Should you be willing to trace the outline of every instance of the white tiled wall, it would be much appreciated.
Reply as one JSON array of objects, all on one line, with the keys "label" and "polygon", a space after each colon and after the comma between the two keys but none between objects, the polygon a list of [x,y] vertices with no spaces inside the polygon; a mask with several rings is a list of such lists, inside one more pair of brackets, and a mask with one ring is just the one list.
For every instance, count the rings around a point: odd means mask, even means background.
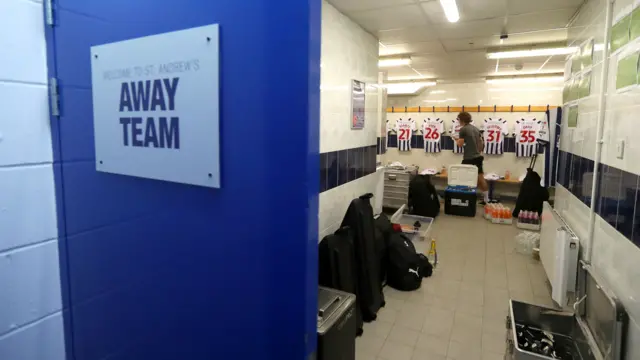
[{"label": "white tiled wall", "polygon": [[0,94],[3,114],[0,118],[0,360],[64,360],[65,354],[57,233],[57,226],[51,133],[48,111],[46,52],[42,2],[27,0],[2,0],[0,4]]},{"label": "white tiled wall", "polygon": [[[371,174],[324,192],[319,195],[320,210],[319,219],[319,240],[337,230],[342,222],[343,218],[352,199],[366,193],[375,193],[377,188],[378,180],[382,178],[382,169],[375,173]],[[372,206],[375,206],[375,199],[371,199]]]},{"label": "white tiled wall", "polygon": [[[382,105],[382,93],[378,88],[378,40],[325,1],[323,1],[322,20],[321,73],[320,153],[322,153],[376,144],[379,126],[379,109]],[[366,193],[375,193],[377,180],[382,175],[375,173],[321,193],[319,200],[319,223],[320,239],[338,228],[349,204],[353,198]],[[360,130],[350,130],[351,108],[351,79],[363,81],[367,84],[365,96],[365,128]]]},{"label": "white tiled wall", "polygon": [[[417,96],[405,97],[389,96],[388,107],[410,107],[423,106],[427,112],[429,107],[470,105],[493,106],[559,105],[562,101],[561,83],[541,84],[537,85],[507,84],[494,85],[482,83],[440,84],[433,88],[429,88]],[[461,162],[461,156],[446,150],[439,154],[427,154],[421,149],[416,149],[409,152],[400,152],[395,148],[389,148],[383,158],[383,162],[398,161],[404,163],[415,164],[423,168],[439,168]],[[495,172],[502,175],[509,170],[513,176],[519,176],[525,172],[529,164],[530,158],[519,159],[512,153],[507,153],[501,156],[485,156],[485,172]],[[475,121],[491,117],[507,119],[510,131],[514,131],[515,121],[522,118],[544,118],[544,113],[479,113],[470,111]],[[416,119],[422,119],[428,117],[434,117],[444,119],[448,131],[451,121],[456,118],[457,113],[430,113],[387,113],[387,119],[393,122],[400,117],[410,117]],[[542,176],[544,167],[544,158],[540,156],[536,165],[536,169]],[[444,91],[444,93],[431,93],[434,91]],[[444,102],[434,102],[434,101],[448,100]]]},{"label": "white tiled wall", "polygon": [[[596,215],[592,263],[597,272],[606,280],[613,291],[621,300],[630,316],[629,335],[627,341],[626,359],[640,359],[640,249],[600,217]],[[573,24],[569,28],[569,43],[577,45],[592,37],[595,41],[594,62],[591,72],[591,96],[578,101],[579,111],[578,127],[574,129],[567,129],[565,119],[560,142],[560,149],[590,159],[595,159],[596,143],[596,130],[598,115],[598,96],[602,72],[606,0],[590,0],[585,3]],[[602,163],[636,174],[640,174],[640,146],[635,139],[635,135],[638,131],[637,115],[640,111],[640,92],[637,90],[625,93],[618,93],[615,89],[616,66],[618,57],[616,53],[610,55],[610,63],[607,84],[602,156]],[[582,238],[581,242],[585,245],[589,221],[590,209],[581,201],[560,185],[556,192],[556,207]],[[613,18],[618,19],[631,9],[634,0],[616,0],[614,4]],[[625,139],[624,159],[616,158],[616,140]]]},{"label": "white tiled wall", "polygon": [[[322,15],[321,72],[321,96],[320,149],[321,153],[376,144],[379,100],[378,89],[378,40],[332,6],[323,0]],[[365,104],[366,111],[365,118],[365,128],[361,130],[350,130],[351,108],[351,79],[362,81],[366,83]]]}]

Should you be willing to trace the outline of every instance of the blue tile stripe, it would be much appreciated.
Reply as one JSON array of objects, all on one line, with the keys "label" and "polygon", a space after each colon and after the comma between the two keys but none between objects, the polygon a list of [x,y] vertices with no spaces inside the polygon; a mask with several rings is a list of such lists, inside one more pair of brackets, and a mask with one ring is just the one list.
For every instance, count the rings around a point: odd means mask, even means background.
[{"label": "blue tile stripe", "polygon": [[[504,141],[504,153],[515,153],[516,147],[516,141],[515,137],[506,137]],[[454,142],[451,136],[447,135],[443,135],[441,138],[441,150],[453,150],[454,146]],[[413,135],[412,138],[411,145],[412,149],[424,149],[424,138],[420,135]],[[388,134],[388,147],[397,148],[397,135],[393,134]],[[380,147],[387,144],[387,137],[383,137],[378,139],[379,145],[378,152],[380,155]],[[538,154],[543,154],[545,150],[545,146],[538,146]],[[386,153],[386,146],[384,150],[382,153]],[[384,143],[380,142],[384,141]]]},{"label": "blue tile stripe", "polygon": [[380,142],[376,145],[372,145],[323,153],[320,154],[320,193],[329,190],[373,173],[376,171],[376,155],[380,147]]},{"label": "blue tile stripe", "polygon": [[[612,226],[625,237],[640,248],[640,212],[635,211],[640,201],[640,192],[638,188],[640,184],[640,176],[605,164],[599,164],[595,207],[597,215]],[[569,152],[559,150],[557,182],[569,191],[587,206],[591,206],[591,194],[593,182],[594,161]]]}]

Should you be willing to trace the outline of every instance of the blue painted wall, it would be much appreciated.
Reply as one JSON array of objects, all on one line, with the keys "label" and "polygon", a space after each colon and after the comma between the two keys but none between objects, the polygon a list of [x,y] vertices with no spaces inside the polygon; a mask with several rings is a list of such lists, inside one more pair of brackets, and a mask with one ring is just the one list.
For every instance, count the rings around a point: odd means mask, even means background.
[{"label": "blue painted wall", "polygon": [[63,360],[65,356],[58,248],[58,240],[51,132],[48,107],[46,50],[42,3],[24,0],[5,0],[0,2],[0,68],[0,97],[2,105],[2,115],[0,119],[0,360]]},{"label": "blue painted wall", "polygon": [[[60,243],[64,306],[69,310],[65,330],[71,360],[207,359],[301,359],[315,349],[317,273],[316,254],[317,232],[320,24],[320,0],[283,2],[265,0],[227,1],[188,0],[109,1],[58,0],[55,29],[48,32],[51,75],[57,77],[61,86],[62,116],[54,120],[54,156],[57,162],[58,211],[64,219],[60,225]],[[221,34],[221,190],[95,172],[89,46],[215,23],[219,23]],[[291,116],[282,117],[284,107]]]}]

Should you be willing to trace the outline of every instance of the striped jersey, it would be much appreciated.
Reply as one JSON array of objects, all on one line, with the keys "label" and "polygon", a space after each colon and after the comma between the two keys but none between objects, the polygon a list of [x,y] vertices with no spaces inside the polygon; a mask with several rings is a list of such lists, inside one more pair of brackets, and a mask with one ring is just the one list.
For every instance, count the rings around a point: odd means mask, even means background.
[{"label": "striped jersey", "polygon": [[549,129],[548,122],[546,119],[544,120],[539,121],[539,125],[537,139],[542,141],[549,142]]},{"label": "striped jersey", "polygon": [[390,133],[393,129],[391,125],[389,120],[387,118],[386,122],[385,129],[386,142],[387,141],[386,147],[389,148],[390,134]]},{"label": "striped jersey", "polygon": [[441,137],[444,131],[444,124],[443,120],[427,118],[423,121],[422,128],[422,133],[424,140],[424,148],[426,152],[431,153],[437,153],[441,152]]},{"label": "striped jersey", "polygon": [[504,152],[504,139],[508,132],[508,128],[507,121],[502,119],[494,119],[490,118],[484,120],[481,131],[483,131],[484,141],[484,153],[491,155],[502,155]]},{"label": "striped jersey", "polygon": [[540,126],[540,122],[535,119],[521,119],[516,122],[515,128],[516,150],[516,157],[530,157],[537,153],[537,142],[536,142],[538,135]]},{"label": "striped jersey", "polygon": [[[459,138],[459,134],[462,127],[462,126],[457,118],[452,121],[452,125],[450,129],[450,133],[451,137],[453,140],[453,153],[458,154],[463,154],[463,147],[458,146],[455,140]],[[472,121],[470,125],[474,125],[474,121]]]},{"label": "striped jersey", "polygon": [[411,151],[411,141],[413,133],[416,129],[416,125],[414,121],[410,118],[406,120],[401,118],[396,121],[395,129],[397,136],[397,146],[399,151]]},{"label": "striped jersey", "polygon": [[530,157],[537,153],[538,149],[538,140],[549,142],[549,134],[548,125],[546,120],[538,121],[535,119],[522,119],[516,122],[515,134],[516,140],[516,157]]}]

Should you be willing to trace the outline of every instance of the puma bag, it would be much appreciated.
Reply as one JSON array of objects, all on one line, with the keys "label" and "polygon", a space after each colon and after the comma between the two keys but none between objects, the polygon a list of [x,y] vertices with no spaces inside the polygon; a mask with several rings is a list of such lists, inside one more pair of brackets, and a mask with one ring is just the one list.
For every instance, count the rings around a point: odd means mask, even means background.
[{"label": "puma bag", "polygon": [[422,278],[421,269],[422,262],[411,240],[401,233],[394,233],[390,235],[388,251],[389,251],[388,257],[389,261],[387,269],[387,285],[402,291],[410,291],[418,289],[421,285]]}]

